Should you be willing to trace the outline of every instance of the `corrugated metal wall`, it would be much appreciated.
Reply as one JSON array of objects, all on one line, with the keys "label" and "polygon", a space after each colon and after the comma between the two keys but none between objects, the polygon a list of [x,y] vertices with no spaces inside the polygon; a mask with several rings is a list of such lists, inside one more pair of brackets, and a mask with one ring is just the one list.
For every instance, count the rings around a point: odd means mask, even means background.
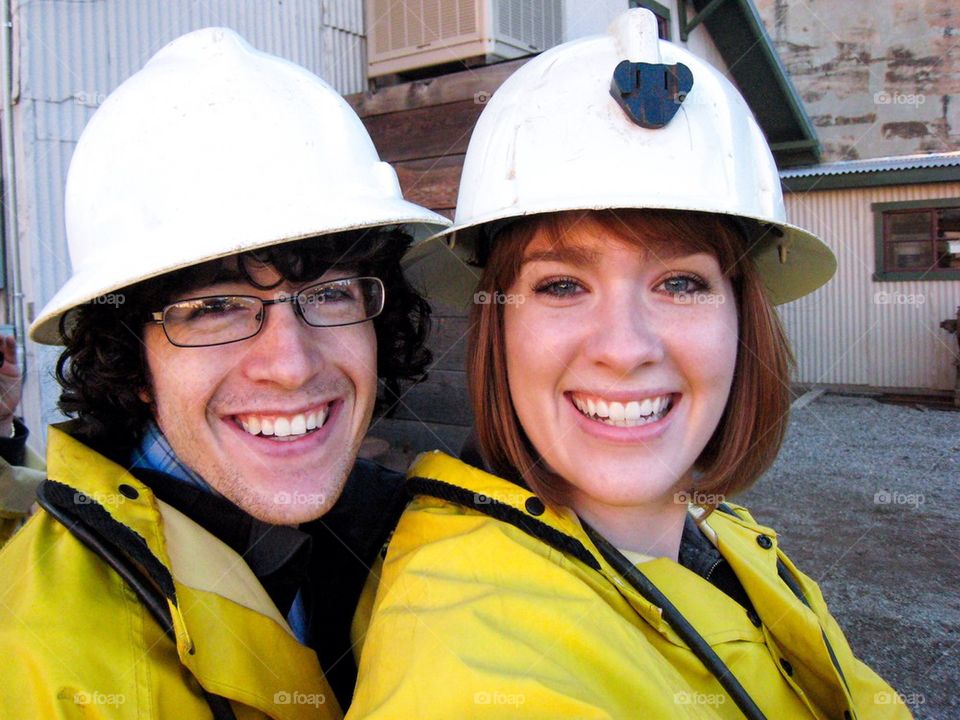
[{"label": "corrugated metal wall", "polygon": [[[182,34],[205,26],[220,25],[235,29],[255,47],[285,57],[312,70],[345,94],[366,89],[363,0],[90,0],[23,0],[13,3],[14,31],[14,88],[16,103],[14,114],[21,263],[28,321],[70,276],[63,222],[62,196],[66,172],[73,149],[83,127],[106,96],[167,42]],[[28,373],[23,405],[29,426],[39,428],[58,417],[53,410],[59,393],[51,373],[58,351],[31,345],[28,349]]]},{"label": "corrugated metal wall", "polygon": [[871,278],[876,268],[874,222],[871,203],[960,197],[960,183],[937,184],[797,193],[786,195],[789,221],[818,233],[831,246],[838,258],[838,273],[830,283],[808,297],[780,308],[798,359],[796,379],[800,382],[948,391],[954,387],[956,338],[938,327],[941,321],[955,316],[960,300],[960,281],[875,282]]}]

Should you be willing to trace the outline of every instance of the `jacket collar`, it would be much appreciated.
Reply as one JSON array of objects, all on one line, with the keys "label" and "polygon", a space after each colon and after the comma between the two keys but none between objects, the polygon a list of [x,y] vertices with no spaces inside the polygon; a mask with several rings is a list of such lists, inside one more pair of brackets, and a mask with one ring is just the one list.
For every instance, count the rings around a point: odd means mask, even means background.
[{"label": "jacket collar", "polygon": [[[150,488],[127,470],[69,435],[70,423],[48,428],[48,477],[62,500],[82,509],[81,517],[96,518],[96,526],[89,529],[113,541],[112,550],[121,554],[130,549],[117,545],[116,538],[129,538],[159,574],[172,578],[172,590],[164,593],[171,616],[179,658],[207,691],[256,707],[272,717],[286,719],[335,716],[339,712],[335,696],[326,681],[314,651],[297,642],[270,597],[243,559],[231,548],[171,506],[159,500]],[[278,705],[276,697],[290,697],[297,693],[314,702]],[[238,687],[237,678],[244,678],[243,687]]]},{"label": "jacket collar", "polygon": [[[814,607],[825,608],[816,586],[800,573],[778,549],[776,532],[755,522],[743,508],[727,504],[731,512],[715,511],[707,517],[703,509],[691,507],[691,515],[701,530],[731,566],[765,624],[761,630],[750,624],[743,607],[694,573],[663,557],[643,564],[643,573],[658,586],[696,627],[707,630],[704,636],[711,643],[741,640],[768,642],[775,653],[779,647],[793,664],[817,675],[822,682],[816,684],[814,701],[821,707],[848,707],[850,700],[844,690],[844,682],[830,655],[821,627],[829,627],[833,622],[824,609],[819,615],[799,601],[778,573],[778,559]],[[624,598],[642,619],[675,644],[684,644],[661,617],[659,609],[641,597],[605,561],[571,510],[544,508],[531,491],[437,451],[419,456],[409,471],[410,482],[429,480],[460,488],[463,505],[494,517],[491,506],[507,506],[515,513],[525,513],[556,532],[578,542],[593,558],[586,564],[603,575],[607,582],[598,583],[596,574],[585,568],[573,567],[611,606],[622,609]],[[847,646],[836,648],[841,665],[852,667],[854,660]],[[716,592],[710,604],[702,600],[709,592]],[[690,591],[699,585],[704,592]]]}]

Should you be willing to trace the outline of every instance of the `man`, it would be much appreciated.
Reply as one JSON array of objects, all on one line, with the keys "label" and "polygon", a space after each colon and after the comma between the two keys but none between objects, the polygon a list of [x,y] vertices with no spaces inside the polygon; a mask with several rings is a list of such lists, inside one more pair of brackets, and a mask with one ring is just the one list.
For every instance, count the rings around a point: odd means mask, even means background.
[{"label": "man", "polygon": [[400,274],[400,257],[411,242],[446,224],[443,218],[402,200],[395,174],[377,155],[358,118],[333,90],[302,68],[254,50],[229,30],[207,28],[174,40],[111,95],[90,121],[74,153],[66,189],[66,222],[74,274],[30,327],[35,342],[65,345],[57,367],[62,410],[77,420],[48,430],[47,479],[37,491],[41,510],[0,552],[0,648],[8,660],[0,680],[0,717],[272,718],[339,717],[353,683],[347,628],[362,582],[402,503],[399,476],[354,459],[371,419],[380,384],[389,389],[422,374],[429,356],[423,347],[428,309]]}]

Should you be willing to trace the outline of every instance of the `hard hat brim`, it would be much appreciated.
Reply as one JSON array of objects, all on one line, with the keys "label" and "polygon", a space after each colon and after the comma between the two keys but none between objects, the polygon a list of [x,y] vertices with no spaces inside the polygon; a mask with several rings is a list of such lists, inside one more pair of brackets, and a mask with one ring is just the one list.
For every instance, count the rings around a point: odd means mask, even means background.
[{"label": "hard hat brim", "polygon": [[[408,251],[404,259],[405,274],[417,290],[432,302],[440,302],[456,310],[467,311],[471,305],[482,270],[476,263],[476,241],[485,225],[506,218],[492,217],[445,229]],[[761,218],[746,218],[779,229],[783,234],[768,232],[754,242],[749,252],[774,305],[789,303],[813,292],[831,279],[838,266],[833,250],[813,234],[789,223],[773,223]],[[514,218],[545,214],[538,212],[531,212]],[[587,210],[614,209],[599,207],[577,208]],[[738,219],[745,216],[730,214]],[[648,209],[674,209],[670,208],[643,208]]]},{"label": "hard hat brim", "polygon": [[102,268],[91,268],[77,271],[50,300],[29,328],[28,337],[35,342],[47,345],[62,345],[64,341],[59,330],[61,317],[74,308],[109,294],[119,294],[134,284],[209,261],[271,246],[339,232],[381,227],[398,227],[413,238],[412,247],[422,243],[450,225],[450,219],[404,200],[395,200],[384,204],[382,217],[369,221],[346,222],[340,227],[333,228],[325,227],[321,232],[306,232],[288,237],[239,244],[213,256],[200,247],[197,257],[183,258],[178,262],[157,267],[146,273],[140,268],[128,267],[127,272],[118,274],[109,281],[104,280]]}]

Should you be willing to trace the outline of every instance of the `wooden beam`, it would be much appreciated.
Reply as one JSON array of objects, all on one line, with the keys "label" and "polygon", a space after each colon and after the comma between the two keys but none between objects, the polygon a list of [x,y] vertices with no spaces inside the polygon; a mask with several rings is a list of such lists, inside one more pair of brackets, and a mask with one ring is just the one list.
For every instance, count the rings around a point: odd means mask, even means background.
[{"label": "wooden beam", "polygon": [[484,106],[471,99],[443,105],[439,107],[432,106],[365,117],[364,123],[383,160],[393,163],[405,160],[440,157],[465,153],[472,130]]},{"label": "wooden beam", "polygon": [[442,76],[379,89],[374,91],[349,95],[345,98],[361,118],[475,99],[482,105],[484,98],[489,97],[514,71],[528,61],[529,57]]},{"label": "wooden beam", "polygon": [[458,154],[449,156],[402,161],[394,164],[404,196],[409,201],[431,208],[455,208],[464,155]]}]

